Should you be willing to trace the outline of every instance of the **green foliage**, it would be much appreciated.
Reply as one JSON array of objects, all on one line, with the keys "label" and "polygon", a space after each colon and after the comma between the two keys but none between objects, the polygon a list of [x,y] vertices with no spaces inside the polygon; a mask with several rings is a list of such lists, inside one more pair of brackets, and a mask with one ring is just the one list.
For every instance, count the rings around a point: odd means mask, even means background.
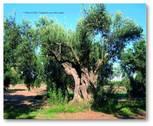
[{"label": "green foliage", "polygon": [[68,100],[66,96],[64,96],[62,92],[64,92],[60,89],[61,88],[57,89],[55,87],[54,85],[53,88],[49,90],[48,91],[48,102],[51,104],[64,104],[68,102]]},{"label": "green foliage", "polygon": [[131,95],[135,96],[136,97],[141,97],[141,96],[145,97],[146,83],[146,42],[143,40],[137,41],[139,42],[134,43],[133,48],[129,48],[128,50],[123,51],[121,56],[122,66],[125,71],[127,73],[129,80],[130,78],[131,90]]},{"label": "green foliage", "polygon": [[20,28],[16,23],[15,20],[16,19],[11,17],[9,18],[4,21],[4,84],[17,83],[15,82],[19,81],[19,76],[16,69],[16,61],[15,52],[18,45],[21,41]]},{"label": "green foliage", "polygon": [[[42,63],[43,61],[43,77],[44,81],[47,85],[48,91],[51,96],[49,97],[55,97],[52,99],[58,99],[59,92],[58,91],[59,89],[61,94],[60,94],[62,98],[67,97],[67,87],[70,83],[71,85],[71,78],[68,78],[63,69],[61,65],[58,61],[61,60],[67,60],[71,58],[73,62],[74,59],[72,55],[72,53],[70,53],[70,47],[69,49],[66,45],[72,46],[72,42],[74,42],[75,37],[73,38],[71,37],[71,33],[70,31],[66,31],[63,27],[59,25],[54,22],[49,21],[46,19],[44,20],[43,18],[43,21],[39,21],[39,25],[41,26],[41,29],[37,28],[37,30],[39,34],[39,39],[41,47],[41,54],[43,58]],[[42,22],[47,22],[42,24],[41,25]],[[74,36],[73,32],[72,35],[73,36]],[[53,95],[56,94],[56,96]],[[63,101],[62,99],[61,102]]]},{"label": "green foliage", "polygon": [[119,81],[113,81],[109,82],[109,86],[110,85],[113,87],[121,87],[119,86],[124,87],[128,90],[126,91],[130,91],[131,87],[130,86],[130,80],[127,78],[125,78]]},{"label": "green foliage", "polygon": [[133,48],[129,48],[129,49],[122,52],[122,57],[123,61],[122,59],[123,64],[126,64],[130,66],[130,65],[132,66],[128,69],[139,70],[144,70],[146,66],[145,62],[146,60],[146,42],[143,40],[141,40],[139,41],[135,43],[134,42]]},{"label": "green foliage", "polygon": [[123,97],[120,95],[119,97],[114,94],[114,95],[110,93],[103,92],[102,94],[97,94],[98,97],[96,97],[95,101],[92,106],[92,109],[97,111],[109,113],[113,113],[117,115],[120,114],[118,115],[127,116],[133,116],[133,114],[138,114],[139,109],[143,110],[144,111],[146,110],[146,106],[145,99],[142,98],[138,99],[128,99],[127,97]]},{"label": "green foliage", "polygon": [[[35,38],[35,32],[31,27],[29,23],[30,22],[24,21],[23,22],[23,23],[21,27],[22,42],[18,45],[16,52],[17,61],[16,61],[17,63],[18,71],[20,71],[20,76],[24,81],[28,88],[30,89],[31,85],[32,87],[38,75],[37,69],[38,71],[37,64],[37,57],[36,57],[34,44]],[[22,55],[22,56],[19,55],[23,54]]]},{"label": "green foliage", "polygon": [[9,67],[6,68],[5,66],[5,71],[4,80],[4,84],[15,84],[19,82],[20,81],[20,77],[16,70],[12,67],[11,68]]},{"label": "green foliage", "polygon": [[31,48],[30,47],[30,42],[29,44],[26,40],[25,42],[22,42],[22,44],[20,44],[17,51],[17,55],[21,54],[21,53],[23,54],[22,57],[18,57],[18,62],[19,62],[18,66],[18,70],[22,73],[20,73],[22,79],[24,80],[25,84],[33,84],[35,80],[37,75],[36,76],[37,72],[36,74],[37,67],[36,69],[37,65],[36,67],[36,58]]},{"label": "green foliage", "polygon": [[[34,51],[33,42],[35,38],[34,30],[31,27],[28,21],[23,21],[23,24],[20,26],[17,25],[15,21],[15,18],[9,17],[4,23],[4,78],[5,83],[9,84],[12,83],[17,83],[21,81],[22,78],[25,82],[25,83],[29,84],[34,82],[36,74],[36,63],[35,65],[36,59]],[[12,72],[12,70],[14,71],[16,72]],[[22,57],[21,55],[22,53]]]},{"label": "green foliage", "polygon": [[103,33],[103,34],[107,34],[105,33],[109,32],[111,23],[112,23],[110,14],[107,12],[104,4],[97,4],[92,6],[87,10],[85,10],[85,26],[90,30],[94,30],[95,33],[98,33],[99,31]]},{"label": "green foliage", "polygon": [[105,95],[100,98],[96,98],[96,100],[92,106],[92,108],[93,110],[107,113],[113,113],[117,110],[115,108],[117,103],[116,99],[114,99],[110,97],[109,97],[106,95]]},{"label": "green foliage", "polygon": [[120,111],[120,114],[126,116],[134,116],[135,114],[129,109],[131,108],[126,107],[124,109],[123,107]]}]

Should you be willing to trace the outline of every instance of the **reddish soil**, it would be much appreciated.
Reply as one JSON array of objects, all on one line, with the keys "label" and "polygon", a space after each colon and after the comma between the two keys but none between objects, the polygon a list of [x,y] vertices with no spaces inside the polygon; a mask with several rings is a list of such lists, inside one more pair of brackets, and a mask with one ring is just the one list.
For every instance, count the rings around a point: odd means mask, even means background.
[{"label": "reddish soil", "polygon": [[14,86],[12,85],[11,84],[7,92],[4,93],[4,100],[6,104],[16,104],[18,106],[25,105],[29,105],[34,103],[35,102],[39,102],[40,100],[33,99],[36,97],[34,96],[36,96],[44,94],[46,91],[46,86],[44,85],[42,85],[38,88],[32,88],[29,92],[27,88],[24,84],[18,84]]},{"label": "reddish soil", "polygon": [[69,119],[73,120],[77,119],[78,120],[113,120],[118,118],[110,114],[100,113],[102,112],[87,111],[88,112],[83,112],[69,113],[59,113],[56,118],[58,119],[62,119],[71,120]]},{"label": "reddish soil", "polygon": [[27,88],[24,84],[18,84],[14,86],[12,84],[9,88],[9,94],[11,95],[15,95],[30,96],[35,96],[43,94],[46,90],[46,86],[44,85],[42,85],[38,88],[32,88],[29,92]]}]

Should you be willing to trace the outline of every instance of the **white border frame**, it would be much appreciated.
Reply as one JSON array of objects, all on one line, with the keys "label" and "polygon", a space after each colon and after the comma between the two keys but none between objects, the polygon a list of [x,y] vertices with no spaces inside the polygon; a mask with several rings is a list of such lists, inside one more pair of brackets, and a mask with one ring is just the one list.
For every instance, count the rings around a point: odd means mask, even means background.
[{"label": "white border frame", "polygon": [[[23,125],[24,126],[29,125],[27,126],[39,125],[43,125],[47,126],[54,125],[60,126],[63,125],[69,126],[76,125],[85,125],[90,126],[97,125],[102,126],[100,125],[115,126],[123,125],[126,126],[142,126],[140,125],[148,126],[153,125],[153,121],[151,119],[153,118],[152,114],[153,110],[153,102],[151,98],[153,95],[152,81],[153,69],[153,59],[151,54],[153,49],[153,37],[150,35],[153,35],[153,23],[150,22],[153,22],[153,12],[153,1],[151,0],[96,0],[98,1],[92,0],[83,0],[85,1],[77,0],[67,0],[57,0],[53,1],[49,0],[21,0],[3,0],[3,3],[1,0],[0,5],[0,10],[1,8],[0,14],[0,43],[1,41],[0,48],[0,90],[0,107],[1,105],[0,114],[0,123],[2,126],[6,126],[10,125],[19,126]],[[148,74],[147,81],[147,97],[148,95],[147,102],[148,117],[145,121],[141,120],[129,120],[105,121],[59,121],[51,121],[53,120],[48,121],[30,120],[31,121],[23,120],[4,120],[3,117],[3,4],[5,3],[146,3],[147,7],[148,17],[148,22],[147,27],[148,25],[147,36],[147,59],[147,76]]]}]

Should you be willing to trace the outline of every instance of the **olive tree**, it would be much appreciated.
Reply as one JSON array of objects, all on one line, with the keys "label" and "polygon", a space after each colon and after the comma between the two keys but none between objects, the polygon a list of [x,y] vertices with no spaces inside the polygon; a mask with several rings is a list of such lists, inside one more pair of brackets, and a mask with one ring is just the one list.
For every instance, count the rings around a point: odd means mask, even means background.
[{"label": "olive tree", "polygon": [[40,43],[42,50],[43,55],[47,58],[51,58],[62,67],[66,74],[73,77],[74,83],[74,96],[72,101],[82,101],[80,100],[88,101],[92,99],[92,94],[89,88],[96,89],[97,85],[97,82],[99,74],[99,70],[104,68],[105,65],[114,61],[120,58],[121,51],[129,42],[138,40],[141,36],[142,28],[140,27],[131,20],[123,17],[120,13],[115,14],[114,16],[110,15],[103,4],[97,4],[99,5],[94,5],[84,11],[84,17],[79,21],[75,32],[70,31],[61,26],[53,21],[46,20],[45,23],[43,20],[40,24],[41,27],[37,27],[40,35]]}]

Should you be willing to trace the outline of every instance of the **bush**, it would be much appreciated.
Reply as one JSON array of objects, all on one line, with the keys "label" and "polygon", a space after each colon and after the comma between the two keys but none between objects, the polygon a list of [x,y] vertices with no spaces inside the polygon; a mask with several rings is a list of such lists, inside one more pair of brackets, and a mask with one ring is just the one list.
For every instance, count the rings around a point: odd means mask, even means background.
[{"label": "bush", "polygon": [[4,82],[5,86],[7,84],[15,84],[19,82],[20,80],[19,75],[13,67],[9,68],[5,68],[4,75]]},{"label": "bush", "polygon": [[134,116],[135,115],[131,110],[129,107],[127,107],[120,109],[120,112],[118,112],[122,115],[130,117],[128,116]]},{"label": "bush", "polygon": [[97,93],[94,97],[93,106],[92,104],[92,109],[95,109],[93,110],[109,113],[111,113],[115,111],[115,108],[117,103],[117,99],[115,97],[114,99],[114,94],[111,93],[111,90],[104,91],[102,86],[97,92]]},{"label": "bush", "polygon": [[48,102],[54,104],[63,104],[68,102],[67,96],[64,96],[61,89],[59,87],[57,90],[54,86],[53,88],[48,90]]}]

